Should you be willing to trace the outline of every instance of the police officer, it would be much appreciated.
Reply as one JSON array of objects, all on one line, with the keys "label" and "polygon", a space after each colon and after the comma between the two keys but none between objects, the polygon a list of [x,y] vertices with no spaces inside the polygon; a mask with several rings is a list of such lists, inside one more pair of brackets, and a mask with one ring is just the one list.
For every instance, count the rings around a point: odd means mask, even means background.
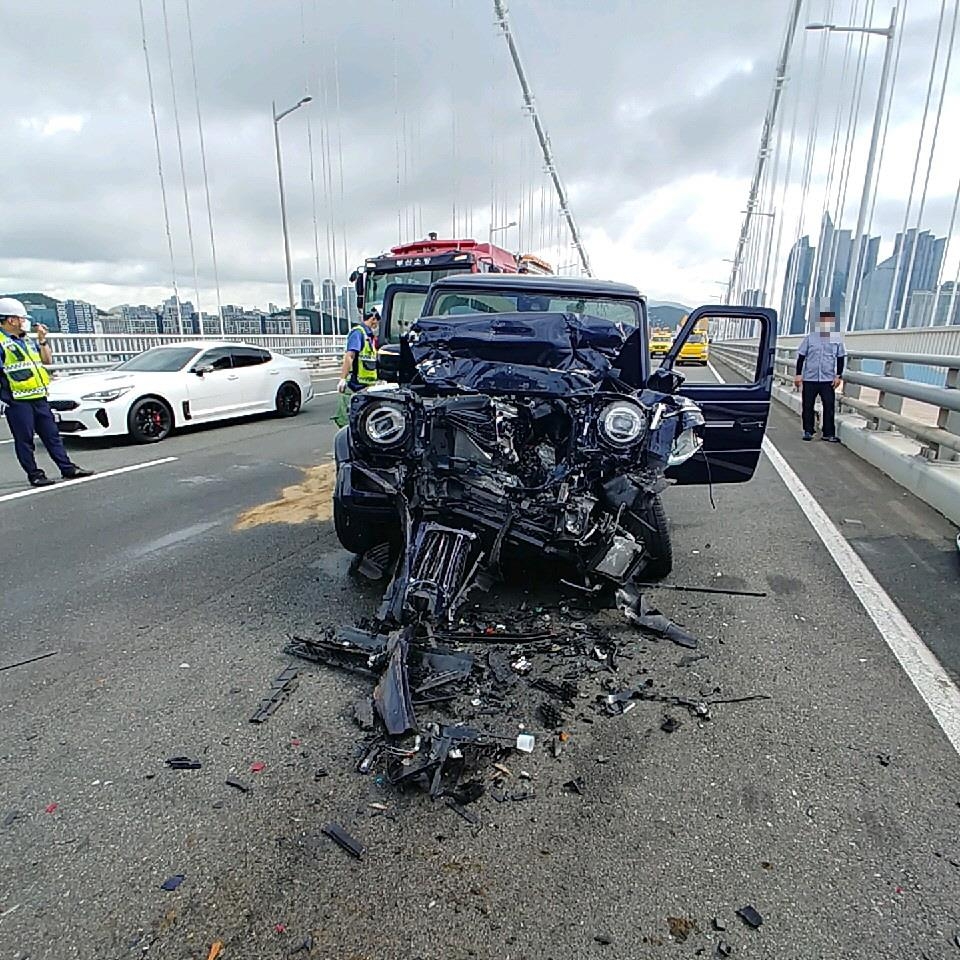
[{"label": "police officer", "polygon": [[356,392],[375,383],[377,379],[377,340],[380,318],[377,308],[373,307],[365,313],[363,320],[360,324],[352,328],[348,336],[342,363],[341,376],[338,386],[339,393]]},{"label": "police officer", "polygon": [[0,406],[4,411],[14,442],[15,454],[31,485],[38,487],[48,486],[54,483],[37,464],[34,454],[34,434],[39,435],[47,451],[66,479],[93,476],[93,471],[81,469],[70,460],[64,448],[56,422],[46,397],[50,377],[44,365],[52,363],[52,352],[47,340],[47,328],[41,324],[37,326],[37,345],[25,336],[30,328],[30,319],[22,302],[12,298],[0,298]]},{"label": "police officer", "polygon": [[822,440],[839,444],[835,429],[835,391],[840,385],[845,361],[846,351],[841,337],[833,333],[836,316],[832,311],[821,311],[818,319],[816,332],[807,334],[801,342],[798,348],[795,376],[795,387],[802,390],[802,415],[803,441],[813,440],[814,424],[814,406],[816,398],[820,397],[823,411]]}]

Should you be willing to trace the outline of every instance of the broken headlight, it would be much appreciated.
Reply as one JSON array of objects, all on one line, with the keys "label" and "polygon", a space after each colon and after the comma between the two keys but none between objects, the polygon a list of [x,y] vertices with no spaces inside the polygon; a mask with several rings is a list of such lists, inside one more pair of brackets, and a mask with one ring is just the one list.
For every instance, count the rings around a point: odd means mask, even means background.
[{"label": "broken headlight", "polygon": [[637,404],[623,400],[618,400],[609,404],[601,411],[599,423],[601,436],[609,443],[618,447],[624,447],[635,443],[643,437],[647,424],[643,410]]},{"label": "broken headlight", "polygon": [[678,427],[668,460],[668,466],[673,466],[681,464],[698,452],[703,445],[703,435],[705,420],[699,406],[688,398],[679,398],[681,402],[681,409],[677,412],[678,420]]},{"label": "broken headlight", "polygon": [[391,447],[401,443],[406,439],[409,426],[407,415],[402,405],[389,401],[369,404],[360,416],[358,425],[364,439],[379,447]]}]

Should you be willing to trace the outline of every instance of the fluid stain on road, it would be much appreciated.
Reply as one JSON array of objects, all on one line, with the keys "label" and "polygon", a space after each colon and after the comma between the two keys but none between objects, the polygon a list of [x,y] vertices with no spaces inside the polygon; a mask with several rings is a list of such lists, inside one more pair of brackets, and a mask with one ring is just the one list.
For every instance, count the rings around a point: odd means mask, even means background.
[{"label": "fluid stain on road", "polygon": [[336,466],[332,462],[305,469],[302,482],[284,488],[279,499],[252,508],[239,515],[234,528],[238,530],[248,529],[259,525],[280,523],[301,524],[313,521],[328,521],[332,514],[332,500],[336,476]]}]

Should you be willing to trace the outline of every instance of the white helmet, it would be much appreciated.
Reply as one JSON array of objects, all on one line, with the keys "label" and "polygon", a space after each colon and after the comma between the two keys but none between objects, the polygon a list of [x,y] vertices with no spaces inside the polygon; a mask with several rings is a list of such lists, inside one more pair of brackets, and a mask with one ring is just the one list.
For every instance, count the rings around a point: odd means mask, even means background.
[{"label": "white helmet", "polygon": [[23,303],[15,298],[4,297],[0,299],[0,317],[16,317],[28,319],[29,315]]}]

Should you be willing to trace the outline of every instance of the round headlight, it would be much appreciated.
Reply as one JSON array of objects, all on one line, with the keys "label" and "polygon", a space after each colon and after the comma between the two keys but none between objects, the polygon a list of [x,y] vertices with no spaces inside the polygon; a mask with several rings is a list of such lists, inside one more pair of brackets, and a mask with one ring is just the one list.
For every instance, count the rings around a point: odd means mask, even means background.
[{"label": "round headlight", "polygon": [[600,426],[603,437],[611,443],[620,446],[624,446],[634,443],[642,437],[646,427],[646,421],[642,409],[634,404],[628,402],[616,401],[605,407],[600,416]]},{"label": "round headlight", "polygon": [[404,410],[400,405],[388,402],[372,405],[362,419],[362,428],[367,439],[376,445],[389,446],[398,443],[404,439],[407,428],[407,420]]}]

